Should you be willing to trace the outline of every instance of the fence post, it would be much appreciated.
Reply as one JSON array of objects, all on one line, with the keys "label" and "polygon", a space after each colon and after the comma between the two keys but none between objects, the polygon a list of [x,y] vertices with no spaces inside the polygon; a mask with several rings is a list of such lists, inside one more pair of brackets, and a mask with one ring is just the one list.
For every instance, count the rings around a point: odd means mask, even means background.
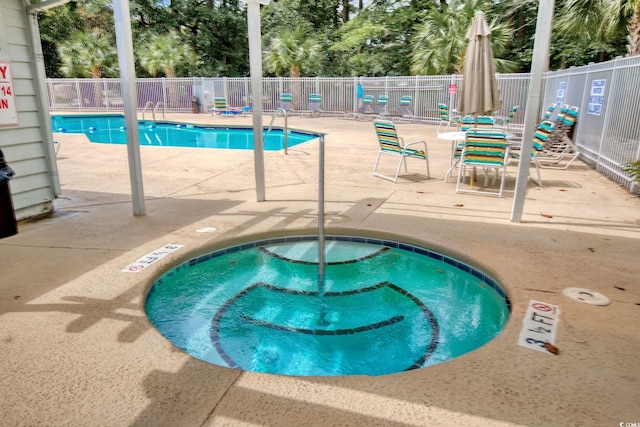
[{"label": "fence post", "polygon": [[[353,77],[353,89],[352,104],[351,108],[353,112],[358,111],[358,93],[357,88],[359,81],[359,77]],[[364,87],[363,89],[363,94],[364,92]]]},{"label": "fence post", "polygon": [[[609,94],[606,99],[606,104],[604,110],[604,119],[601,131],[600,140],[597,156],[596,167],[596,171],[601,171],[601,157],[605,142],[605,136],[607,135],[610,121],[611,115],[609,111],[609,107],[611,104],[611,100],[615,94],[616,82],[618,71],[617,63],[620,58],[621,57],[617,57],[614,61],[614,66],[611,75],[611,81],[605,86],[610,88],[609,90]],[[587,88],[590,85],[586,84]]]},{"label": "fence post", "polygon": [[228,92],[228,86],[227,88],[228,82],[227,77],[223,77],[222,79],[223,93],[224,98],[226,99],[227,105],[230,105],[231,100],[229,99]]},{"label": "fence post", "polygon": [[97,94],[95,94],[97,98],[95,102],[99,102],[103,103],[106,108],[107,111],[111,110],[110,109],[110,104],[107,97],[106,103],[105,100],[105,91],[107,91],[107,85],[106,78],[102,77],[104,78],[101,78],[101,89],[102,87],[101,93]]},{"label": "fence post", "polygon": [[[389,97],[389,76],[385,76],[385,81],[384,79],[385,84],[384,91],[384,95],[387,96],[387,100]],[[388,109],[388,105],[387,103],[387,107]]]},{"label": "fence post", "polygon": [[[590,75],[590,68],[593,63],[590,63],[586,66],[587,70],[585,74],[584,84],[583,88],[583,92],[581,96],[581,102],[580,109],[581,115],[588,110],[589,98],[590,92],[590,88],[588,83]],[[580,122],[585,118],[580,117],[574,130],[574,140],[579,141],[581,131],[580,126]],[[571,79],[572,74],[569,74],[567,78],[567,88],[570,88],[569,84]],[[600,154],[596,153],[597,158],[599,158]],[[596,160],[596,167],[597,169],[598,160]],[[575,144],[579,147],[578,143]]]},{"label": "fence post", "polygon": [[[631,180],[631,184],[629,188],[631,193],[635,193],[635,189],[640,185],[637,181],[633,180]],[[636,153],[634,159],[639,159],[640,161],[640,144],[638,144],[636,151]]]},{"label": "fence post", "polygon": [[[455,111],[453,110],[457,110],[454,105],[453,102],[454,94],[449,91],[449,88],[447,88],[448,97],[449,115],[450,118],[454,116],[453,112]],[[455,81],[455,74],[452,74],[450,78],[450,85],[456,84]],[[456,88],[456,94],[457,96],[457,92],[458,88]]]},{"label": "fence post", "polygon": [[165,77],[162,77],[161,80],[162,93],[162,97],[163,101],[162,101],[166,109],[167,103],[166,90],[166,81]]},{"label": "fence post", "polygon": [[76,93],[76,94],[78,98],[78,110],[82,111],[84,102],[83,97],[80,91],[80,88],[77,76],[74,80]]},{"label": "fence post", "polygon": [[414,75],[414,83],[415,81],[414,88],[414,109],[413,113],[414,119],[419,116],[418,111],[418,106],[420,101],[419,98],[419,80],[420,76],[416,75],[415,77]]}]

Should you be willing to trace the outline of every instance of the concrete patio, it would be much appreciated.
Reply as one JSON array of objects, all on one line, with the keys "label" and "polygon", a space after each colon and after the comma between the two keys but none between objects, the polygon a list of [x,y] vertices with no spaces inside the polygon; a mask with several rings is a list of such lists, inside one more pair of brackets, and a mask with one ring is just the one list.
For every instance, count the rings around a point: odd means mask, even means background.
[{"label": "concrete patio", "polygon": [[[442,179],[449,165],[449,142],[436,139],[436,126],[400,123],[397,128],[406,141],[427,140],[432,178],[426,177],[420,164],[409,161],[409,172],[394,183],[370,176],[378,148],[372,123],[337,119],[290,117],[289,127],[326,133],[326,232],[391,237],[400,241],[425,245],[470,263],[494,275],[506,289],[514,307],[503,333],[480,349],[447,362],[419,370],[376,377],[288,377],[231,370],[194,359],[174,347],[146,320],[144,298],[154,279],[173,266],[203,252],[275,234],[315,233],[317,225],[318,140],[290,148],[288,152],[265,152],[266,202],[256,202],[253,151],[142,146],[141,153],[147,214],[133,217],[126,146],[89,143],[83,135],[56,135],[62,146],[57,157],[63,195],[56,202],[56,213],[46,218],[20,223],[18,235],[0,240],[0,360],[0,425],[131,426],[581,426],[617,426],[621,423],[640,423],[640,273],[640,199],[580,162],[563,171],[542,170],[543,188],[529,182],[522,223],[510,223],[516,168],[511,167],[504,198],[455,193],[455,182]],[[517,346],[524,313],[531,298],[560,306],[556,356]],[[185,246],[139,273],[123,273],[121,269],[144,255],[171,242]],[[595,306],[574,301],[561,293],[565,287],[589,288],[611,298],[609,306]],[[166,119],[201,123],[250,124],[250,117],[222,118],[201,114],[173,114]],[[214,226],[214,233],[196,233],[196,229]]]}]

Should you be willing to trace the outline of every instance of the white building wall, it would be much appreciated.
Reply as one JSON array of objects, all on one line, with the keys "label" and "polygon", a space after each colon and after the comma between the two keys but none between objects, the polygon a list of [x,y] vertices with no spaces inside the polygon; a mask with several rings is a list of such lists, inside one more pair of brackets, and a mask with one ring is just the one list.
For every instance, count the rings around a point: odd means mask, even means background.
[{"label": "white building wall", "polygon": [[0,146],[10,167],[16,172],[16,176],[10,181],[14,207],[18,220],[47,213],[52,210],[52,202],[55,197],[55,192],[52,176],[51,164],[46,144],[51,144],[51,137],[46,137],[49,127],[43,123],[48,114],[43,114],[38,89],[38,83],[26,12],[26,4],[21,0],[0,0],[0,62],[6,62],[10,64],[18,116],[18,125],[0,126]]}]

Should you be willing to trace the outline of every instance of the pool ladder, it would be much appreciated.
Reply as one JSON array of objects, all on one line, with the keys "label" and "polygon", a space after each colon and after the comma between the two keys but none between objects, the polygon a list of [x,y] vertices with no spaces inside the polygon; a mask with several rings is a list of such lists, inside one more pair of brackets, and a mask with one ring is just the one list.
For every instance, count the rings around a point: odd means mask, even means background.
[{"label": "pool ladder", "polygon": [[266,140],[269,134],[272,129],[274,122],[278,112],[282,112],[284,117],[284,153],[288,155],[288,118],[287,111],[282,108],[275,108],[271,121],[267,130],[264,136],[264,140]]},{"label": "pool ladder", "polygon": [[164,120],[165,118],[165,107],[163,102],[158,102],[154,104],[153,101],[147,101],[147,102],[144,107],[142,113],[142,120],[146,119],[145,118],[145,113],[148,107],[151,107],[152,117],[153,121],[156,121],[156,116],[155,114],[157,110],[161,107],[162,107],[162,116]]}]

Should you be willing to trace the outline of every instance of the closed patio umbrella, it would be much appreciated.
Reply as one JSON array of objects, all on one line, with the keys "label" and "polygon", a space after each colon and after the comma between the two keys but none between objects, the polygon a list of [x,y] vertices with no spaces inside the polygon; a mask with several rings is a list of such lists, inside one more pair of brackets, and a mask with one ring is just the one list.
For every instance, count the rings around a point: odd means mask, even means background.
[{"label": "closed patio umbrella", "polygon": [[495,65],[491,41],[491,32],[483,12],[477,11],[466,36],[470,41],[466,53],[463,71],[463,78],[461,91],[457,110],[464,115],[469,114],[479,115],[488,114],[501,108],[501,100],[497,86]]}]

